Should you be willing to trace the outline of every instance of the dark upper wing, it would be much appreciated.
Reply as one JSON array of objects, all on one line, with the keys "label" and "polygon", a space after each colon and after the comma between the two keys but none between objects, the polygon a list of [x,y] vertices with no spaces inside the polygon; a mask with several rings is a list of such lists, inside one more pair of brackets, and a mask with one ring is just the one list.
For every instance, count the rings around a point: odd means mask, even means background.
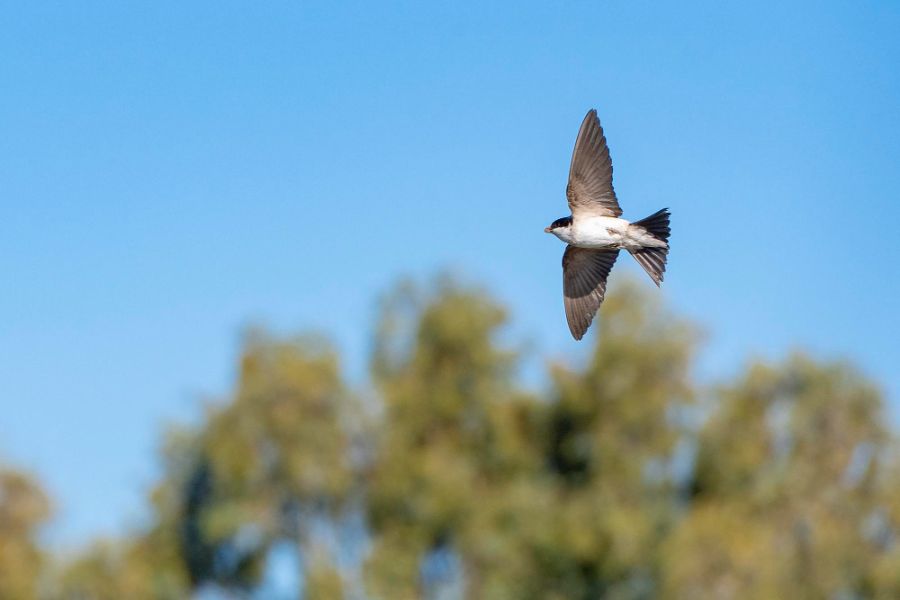
[{"label": "dark upper wing", "polygon": [[591,109],[586,115],[578,133],[572,158],[566,194],[571,212],[576,218],[580,215],[619,217],[622,213],[613,188],[612,179],[613,172],[610,154],[603,131],[595,110]]},{"label": "dark upper wing", "polygon": [[602,250],[584,249],[569,245],[564,254],[562,264],[563,268],[564,300],[566,316],[571,333],[576,340],[580,340],[590,325],[605,295],[607,277],[618,255],[618,250]]}]

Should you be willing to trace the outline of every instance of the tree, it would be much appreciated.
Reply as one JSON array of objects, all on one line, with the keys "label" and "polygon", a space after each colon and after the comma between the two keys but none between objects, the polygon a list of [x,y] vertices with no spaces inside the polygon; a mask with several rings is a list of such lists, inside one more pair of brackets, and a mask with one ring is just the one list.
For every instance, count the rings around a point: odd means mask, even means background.
[{"label": "tree", "polygon": [[[507,418],[521,412],[528,401],[515,393],[511,378],[515,354],[496,345],[495,334],[506,318],[504,310],[477,291],[444,279],[433,296],[418,294],[408,286],[400,288],[384,303],[373,362],[373,375],[384,406],[375,441],[375,452],[367,480],[367,513],[375,546],[367,570],[369,585],[378,598],[416,598],[428,591],[430,582],[421,580],[420,571],[428,555],[447,550],[461,555],[470,587],[478,590],[485,573],[479,555],[483,535],[480,513],[491,508],[501,494],[497,487],[528,460],[528,453],[514,430],[506,429]],[[521,456],[508,453],[513,448],[526,450]]]},{"label": "tree", "polygon": [[652,303],[635,284],[626,282],[610,295],[599,314],[596,345],[587,367],[578,371],[559,364],[552,368],[553,385],[543,437],[547,469],[551,478],[554,510],[549,515],[553,533],[538,546],[542,559],[530,585],[561,598],[654,598],[658,547],[677,516],[676,489],[673,466],[679,442],[687,435],[683,416],[695,397],[689,370],[697,336],[696,329]]},{"label": "tree", "polygon": [[886,547],[876,541],[897,528],[898,521],[872,521],[885,507],[881,487],[888,477],[897,481],[884,467],[891,452],[878,391],[845,363],[819,364],[802,355],[795,355],[782,365],[753,364],[740,381],[717,391],[715,411],[700,432],[690,511],[666,544],[666,595],[672,598],[693,598],[704,592],[726,599],[869,597],[872,589],[870,568],[880,561]]},{"label": "tree", "polygon": [[[633,282],[617,282],[598,315],[596,342],[583,365],[551,363],[546,391],[526,391],[516,377],[522,354],[501,342],[507,315],[502,305],[478,288],[445,278],[428,290],[402,283],[383,301],[371,357],[371,386],[355,392],[343,380],[336,351],[319,337],[281,339],[255,332],[244,342],[234,392],[211,406],[196,425],[169,430],[163,454],[164,475],[150,497],[154,516],[147,527],[117,541],[94,544],[50,575],[48,599],[181,598],[211,583],[239,598],[256,590],[272,547],[296,546],[304,596],[312,600],[344,598],[406,599],[454,597],[527,600],[754,599],[886,599],[900,597],[900,459],[896,435],[885,425],[882,397],[876,387],[847,363],[818,361],[799,353],[779,362],[751,364],[733,380],[711,388],[698,385],[690,375],[698,336],[694,326],[668,311]],[[12,479],[0,501],[0,523],[17,522],[0,541],[0,567],[33,558],[32,567],[1,583],[27,599],[39,589],[41,556],[33,535],[46,513],[46,500],[26,479]]]},{"label": "tree", "polygon": [[25,474],[8,468],[0,468],[0,598],[12,598],[26,600],[38,597],[40,573],[46,557],[39,547],[36,539],[39,528],[48,519],[50,512],[50,505],[47,496],[35,481]]},{"label": "tree", "polygon": [[516,389],[511,377],[517,356],[497,346],[495,334],[506,318],[501,308],[478,292],[446,283],[434,297],[417,300],[408,290],[393,297],[384,314],[374,362],[385,413],[369,490],[370,521],[377,541],[369,572],[380,597],[414,597],[424,593],[417,574],[428,554],[450,547],[461,557],[468,597],[515,598],[592,598],[605,594],[624,598],[647,595],[655,570],[654,547],[674,517],[674,487],[669,467],[682,429],[676,416],[693,397],[688,371],[695,336],[690,327],[666,314],[650,311],[636,287],[626,285],[607,300],[600,319],[598,344],[589,366],[581,372],[556,366],[550,401],[542,403]]},{"label": "tree", "polygon": [[125,598],[136,600],[164,599],[171,600],[187,597],[188,589],[177,565],[166,559],[163,548],[153,542],[151,536],[136,536],[119,541],[98,540],[90,545],[60,567],[54,577],[51,589],[44,597],[62,600],[114,600]]},{"label": "tree", "polygon": [[210,407],[205,419],[196,429],[173,432],[167,453],[166,476],[154,494],[158,517],[157,537],[176,541],[182,563],[193,588],[209,582],[246,591],[258,584],[267,552],[278,540],[293,539],[302,553],[308,579],[318,588],[334,589],[337,572],[331,569],[332,558],[323,552],[314,532],[316,521],[338,519],[354,493],[353,436],[354,401],[341,382],[336,353],[319,338],[277,340],[259,331],[246,337],[235,393],[226,402]]}]

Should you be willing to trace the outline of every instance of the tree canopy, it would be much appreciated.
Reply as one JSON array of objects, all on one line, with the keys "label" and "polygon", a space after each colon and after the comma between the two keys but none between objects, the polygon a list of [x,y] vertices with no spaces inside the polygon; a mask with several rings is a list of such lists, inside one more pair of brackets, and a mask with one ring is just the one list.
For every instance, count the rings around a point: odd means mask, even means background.
[{"label": "tree canopy", "polygon": [[149,499],[151,522],[114,540],[99,541],[73,556],[59,556],[38,544],[37,531],[50,515],[48,498],[29,477],[9,469],[0,471],[0,598],[55,599],[183,598],[210,588],[227,597],[257,597],[276,548],[293,547],[300,596],[318,600],[345,598],[640,599],[900,598],[900,456],[879,389],[847,362],[819,360],[798,352],[779,362],[751,362],[732,380],[699,386],[692,373],[699,338],[697,328],[627,281],[614,287],[598,316],[596,341],[582,366],[556,361],[548,364],[545,390],[527,389],[518,376],[523,353],[503,342],[508,310],[478,288],[443,279],[426,289],[405,282],[384,297],[373,337],[369,385],[348,384],[336,349],[320,336],[282,338],[258,331],[246,336],[233,392],[211,405],[197,423],[166,431],[161,454],[163,472]]}]

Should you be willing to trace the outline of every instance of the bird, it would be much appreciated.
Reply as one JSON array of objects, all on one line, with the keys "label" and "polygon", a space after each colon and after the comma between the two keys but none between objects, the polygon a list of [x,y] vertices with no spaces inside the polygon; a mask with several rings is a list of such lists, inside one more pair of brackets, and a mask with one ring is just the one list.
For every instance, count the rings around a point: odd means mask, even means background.
[{"label": "bird", "polygon": [[605,296],[608,276],[621,250],[627,250],[643,268],[658,287],[663,280],[669,251],[670,213],[666,207],[643,219],[633,222],[621,218],[622,213],[613,185],[613,167],[606,139],[595,109],[591,109],[585,116],[578,133],[572,155],[566,193],[571,215],[557,219],[544,229],[567,244],[562,260],[564,306],[568,325],[574,340],[582,340]]}]

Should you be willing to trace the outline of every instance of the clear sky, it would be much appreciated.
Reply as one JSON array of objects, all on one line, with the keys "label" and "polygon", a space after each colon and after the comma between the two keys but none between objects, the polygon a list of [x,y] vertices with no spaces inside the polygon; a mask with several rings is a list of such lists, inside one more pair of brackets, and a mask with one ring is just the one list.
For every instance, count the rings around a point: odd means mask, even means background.
[{"label": "clear sky", "polygon": [[[50,539],[71,544],[136,523],[157,467],[154,456],[165,423],[197,417],[201,402],[228,390],[242,327],[259,322],[281,331],[322,330],[344,351],[349,375],[362,381],[377,297],[402,275],[425,277],[450,266],[491,290],[514,311],[511,339],[529,341],[545,357],[583,358],[591,344],[570,339],[561,304],[560,243],[541,229],[567,213],[564,188],[574,136],[587,108],[596,107],[611,145],[616,187],[626,218],[638,219],[666,205],[673,213],[673,248],[662,296],[708,329],[701,369],[711,377],[729,375],[751,356],[778,357],[797,346],[823,357],[849,357],[883,385],[892,400],[900,399],[900,283],[900,3],[894,2],[334,2],[216,2],[4,2],[0,10],[0,457],[37,473],[58,502]],[[635,262],[623,257],[613,274],[642,276]]]}]

